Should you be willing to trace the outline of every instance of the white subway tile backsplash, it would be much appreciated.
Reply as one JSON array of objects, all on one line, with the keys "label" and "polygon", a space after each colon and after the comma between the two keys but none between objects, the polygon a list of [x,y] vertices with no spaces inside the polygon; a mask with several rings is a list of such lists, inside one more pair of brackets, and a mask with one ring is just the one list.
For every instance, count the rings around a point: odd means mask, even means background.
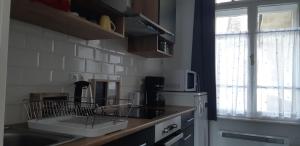
[{"label": "white subway tile backsplash", "polygon": [[90,79],[94,79],[94,74],[90,73],[83,73],[81,74],[82,80],[87,81],[92,80]]},{"label": "white subway tile backsplash", "polygon": [[100,74],[94,74],[94,79],[99,80],[108,80],[108,75]]},{"label": "white subway tile backsplash", "polygon": [[58,54],[48,53],[40,52],[39,61],[39,67],[43,69],[61,70],[63,70],[64,65],[63,64],[63,56],[57,55]]},{"label": "white subway tile backsplash", "polygon": [[91,73],[101,73],[101,64],[102,63],[98,62],[91,60],[86,59],[86,72]]},{"label": "white subway tile backsplash", "polygon": [[66,56],[75,56],[75,43],[63,41],[54,41],[54,53],[59,54]]},{"label": "white subway tile backsplash", "polygon": [[65,57],[65,69],[66,71],[75,72],[85,72],[85,59],[78,58],[74,57]]},{"label": "white subway tile backsplash", "polygon": [[87,40],[85,40],[72,36],[68,36],[68,41],[71,42],[83,45],[87,45]]},{"label": "white subway tile backsplash", "polygon": [[101,40],[88,40],[87,43],[88,46],[91,46],[97,48],[101,48]]},{"label": "white subway tile backsplash", "polygon": [[124,67],[119,65],[115,65],[115,74],[121,75],[125,73],[125,68]]},{"label": "white subway tile backsplash", "polygon": [[37,67],[38,63],[38,53],[36,51],[32,50],[27,50],[25,49],[21,50],[13,48],[10,48],[8,51],[8,66],[23,67],[31,67],[29,68]]},{"label": "white subway tile backsplash", "polygon": [[41,51],[52,52],[54,47],[54,43],[53,40],[46,39],[41,37],[35,36],[29,36],[31,37],[26,37],[26,48],[31,49],[37,50]]},{"label": "white subway tile backsplash", "polygon": [[94,59],[94,49],[92,48],[80,45],[77,45],[76,52],[77,50],[76,55],[77,57],[90,59]]},{"label": "white subway tile backsplash", "polygon": [[142,83],[142,78],[138,76],[123,76],[122,79],[122,86],[131,87],[136,87],[134,88],[140,87],[140,86]]},{"label": "white subway tile backsplash", "polygon": [[121,62],[121,56],[115,55],[110,55],[109,59],[109,63],[118,64],[122,63]]},{"label": "white subway tile backsplash", "polygon": [[51,82],[52,84],[63,85],[68,85],[72,83],[70,76],[68,73],[69,72],[57,71],[53,71],[52,78],[52,82]]},{"label": "white subway tile backsplash", "polygon": [[6,93],[7,97],[8,97],[10,98],[6,98],[6,103],[14,104],[21,103],[22,103],[24,99],[28,99],[29,95],[28,93],[32,92],[36,92],[36,91],[35,87],[31,86],[20,86],[8,85],[8,89],[7,87]]},{"label": "white subway tile backsplash", "polygon": [[140,89],[142,78],[149,73],[144,73],[144,68],[150,64],[148,68],[155,67],[155,69],[148,69],[153,74],[160,74],[155,72],[160,70],[159,61],[146,61],[147,59],[127,53],[127,40],[97,40],[87,41],[71,36],[66,35],[33,25],[14,20],[12,20],[10,31],[8,63],[7,92],[7,97],[8,109],[13,111],[7,112],[6,123],[10,124],[22,122],[24,114],[18,111],[22,109],[16,106],[23,98],[28,98],[30,92],[68,92],[72,96],[74,92],[73,79],[73,74],[77,74],[79,79],[86,80],[94,79],[105,80],[119,80],[121,83],[121,97],[127,97],[129,92],[135,91]]},{"label": "white subway tile backsplash", "polygon": [[103,63],[102,64],[102,73],[107,74],[114,74],[114,65],[113,64]]},{"label": "white subway tile backsplash", "polygon": [[95,60],[104,62],[108,62],[108,58],[109,58],[107,53],[106,53],[103,51],[101,51],[97,49],[95,49]]},{"label": "white subway tile backsplash", "polygon": [[117,75],[111,75],[107,78],[110,80],[119,81],[121,80],[121,76]]},{"label": "white subway tile backsplash", "polygon": [[128,56],[124,56],[123,59],[123,65],[128,66],[134,66],[134,59],[132,57]]},{"label": "white subway tile backsplash", "polygon": [[23,49],[25,48],[25,44],[26,40],[25,42],[26,37],[24,36],[27,36],[23,33],[15,31],[11,31],[9,37],[9,48],[14,48]]},{"label": "white subway tile backsplash", "polygon": [[23,104],[19,103],[14,104],[6,103],[5,110],[5,124],[18,123],[22,122],[26,122],[26,112],[24,108]]},{"label": "white subway tile backsplash", "polygon": [[34,35],[38,36],[42,36],[45,29],[41,27],[27,23],[20,21],[18,21],[11,19],[10,24],[10,31],[19,31],[26,34],[30,36]]},{"label": "white subway tile backsplash", "polygon": [[67,42],[69,39],[70,38],[66,35],[62,33],[53,31],[52,30],[44,29],[44,37],[52,40],[61,41]]},{"label": "white subway tile backsplash", "polygon": [[7,71],[8,72],[7,77],[7,85],[17,85],[21,83],[22,81],[22,70],[21,68],[8,66]]},{"label": "white subway tile backsplash", "polygon": [[49,70],[37,69],[29,69],[25,68],[27,69],[23,69],[22,74],[22,82],[19,84],[24,85],[46,85],[50,83],[50,72]]},{"label": "white subway tile backsplash", "polygon": [[119,40],[113,39],[108,39],[104,40],[101,40],[101,44],[102,48],[106,48],[104,49],[119,51],[126,52],[128,44],[127,43],[127,39],[117,39]]}]

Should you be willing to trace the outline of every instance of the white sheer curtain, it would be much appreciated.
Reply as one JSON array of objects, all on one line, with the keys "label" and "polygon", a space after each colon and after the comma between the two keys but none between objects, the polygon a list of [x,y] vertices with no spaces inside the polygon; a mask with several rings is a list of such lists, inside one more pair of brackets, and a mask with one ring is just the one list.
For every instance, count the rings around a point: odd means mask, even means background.
[{"label": "white sheer curtain", "polygon": [[216,37],[216,71],[217,97],[218,115],[230,115],[232,116],[245,115],[248,111],[247,105],[248,101],[248,55],[249,57],[248,49],[248,34],[217,34]]},{"label": "white sheer curtain", "polygon": [[265,32],[258,33],[257,38],[257,106],[257,116],[262,117],[269,117],[281,119],[296,119],[300,118],[300,59],[299,30],[281,30],[283,31]]}]

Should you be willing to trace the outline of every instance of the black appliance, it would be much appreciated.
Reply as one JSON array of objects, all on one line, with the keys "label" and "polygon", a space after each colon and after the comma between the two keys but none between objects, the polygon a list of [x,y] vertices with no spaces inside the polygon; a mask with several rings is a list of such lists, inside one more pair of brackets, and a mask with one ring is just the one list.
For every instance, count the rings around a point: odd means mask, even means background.
[{"label": "black appliance", "polygon": [[[163,115],[164,113],[165,115],[165,110],[163,109],[152,108],[142,107],[133,107],[129,110],[131,111],[125,112],[123,111],[119,113],[119,116],[124,117],[134,118],[141,119],[152,119]],[[108,114],[107,116],[109,116]]]},{"label": "black appliance", "polygon": [[90,83],[86,81],[78,81],[74,83],[75,85],[74,100],[74,102],[81,102],[82,96],[83,98],[86,94],[87,95],[89,84],[90,86]]},{"label": "black appliance", "polygon": [[164,78],[162,77],[158,77],[148,76],[146,77],[145,78],[144,85],[145,101],[144,105],[151,107],[160,107],[165,106],[165,101],[162,96],[159,96],[158,92],[163,90],[164,84]]}]

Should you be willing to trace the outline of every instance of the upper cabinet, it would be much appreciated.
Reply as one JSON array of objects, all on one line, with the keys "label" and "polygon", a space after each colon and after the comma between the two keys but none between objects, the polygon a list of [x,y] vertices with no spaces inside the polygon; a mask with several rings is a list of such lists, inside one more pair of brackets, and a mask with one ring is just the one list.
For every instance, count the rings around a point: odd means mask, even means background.
[{"label": "upper cabinet", "polygon": [[[105,39],[120,39],[124,38],[125,28],[125,20],[123,14],[110,8],[105,6],[104,4],[97,0],[72,0],[70,5],[68,6],[71,11],[67,11],[59,10],[63,6],[55,5],[54,4],[54,1],[38,0],[12,0],[11,11],[11,17],[15,19],[23,21],[50,29],[56,31],[88,40]],[[100,27],[99,23],[102,16],[108,15],[110,20],[115,26],[114,30],[110,30],[106,28]],[[41,2],[47,2],[50,4],[54,5],[50,6]]]},{"label": "upper cabinet", "polygon": [[174,50],[175,37],[176,23],[176,0],[133,0],[132,3],[134,11],[138,12],[139,15],[132,17],[126,17],[126,33],[129,37],[129,52],[130,52],[146,57],[153,58],[172,57]]},{"label": "upper cabinet", "polygon": [[176,0],[102,0],[103,2],[122,13],[126,16],[125,21],[125,33],[128,37],[129,41],[128,51],[135,54],[146,57],[153,58],[171,57],[174,51],[173,51],[175,39],[176,21]]},{"label": "upper cabinet", "polygon": [[172,57],[174,50],[176,24],[176,0],[12,0],[11,13],[12,18],[41,26],[56,31],[84,39],[88,40],[109,39],[120,39],[128,37],[128,51],[135,54],[146,57],[153,58]]}]

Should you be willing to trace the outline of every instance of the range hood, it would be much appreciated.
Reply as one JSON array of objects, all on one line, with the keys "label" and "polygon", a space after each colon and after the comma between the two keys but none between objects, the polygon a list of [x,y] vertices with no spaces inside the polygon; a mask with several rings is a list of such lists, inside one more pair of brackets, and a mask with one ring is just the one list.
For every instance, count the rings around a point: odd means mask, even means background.
[{"label": "range hood", "polygon": [[174,34],[146,17],[142,14],[137,14],[125,18],[126,20],[126,31],[127,35],[132,36],[141,36],[159,34],[166,34],[171,36],[175,36],[175,34]]},{"label": "range hood", "polygon": [[[106,4],[112,8],[115,9],[120,12],[125,16],[126,24],[125,28],[125,32],[127,36],[139,37],[140,36],[159,35],[164,38],[172,42],[176,41],[175,40],[175,34],[172,32],[175,32],[175,29],[173,29],[174,25],[170,28],[174,30],[168,30],[166,27],[162,26],[151,20],[142,14],[140,13],[138,14],[133,11],[131,7],[132,5],[132,1],[130,0],[102,0],[102,2]],[[166,3],[168,1],[171,2],[175,0],[164,0],[160,3]],[[165,13],[161,10],[166,10],[161,8],[160,13]],[[170,6],[171,7],[175,5],[168,5],[168,7]],[[169,18],[162,18],[165,19],[171,19]],[[174,23],[176,22],[173,19]],[[166,6],[166,4],[162,5]],[[176,12],[171,12],[174,13]]]}]

